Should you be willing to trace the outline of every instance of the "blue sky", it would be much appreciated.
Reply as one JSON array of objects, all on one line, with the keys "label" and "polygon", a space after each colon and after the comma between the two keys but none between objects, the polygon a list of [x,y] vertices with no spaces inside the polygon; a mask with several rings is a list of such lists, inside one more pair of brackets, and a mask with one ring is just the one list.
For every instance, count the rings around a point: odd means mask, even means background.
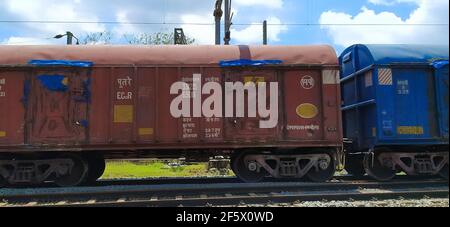
[{"label": "blue sky", "polygon": [[[262,27],[258,24],[265,20],[269,21],[269,43],[273,45],[297,45],[326,43],[332,45],[339,51],[352,43],[404,43],[427,44],[448,44],[449,34],[448,17],[449,0],[284,0],[233,0],[233,10],[235,14],[232,35],[232,44],[260,44],[262,40]],[[53,40],[52,36],[67,31],[71,31],[80,38],[91,32],[112,31],[114,44],[123,44],[127,41],[122,37],[126,34],[134,34],[172,31],[174,27],[183,27],[187,35],[195,38],[198,44],[214,44],[214,26],[194,25],[190,23],[213,23],[212,11],[216,0],[95,0],[0,0],[0,21],[82,21],[99,22],[106,21],[129,22],[176,22],[180,25],[160,25],[106,24],[99,23],[81,24],[63,24],[0,23],[0,44],[64,44],[64,40]],[[330,24],[365,24],[348,26],[334,26]],[[300,26],[292,24],[310,24],[310,26]],[[377,26],[368,24],[387,24]],[[434,24],[433,26],[422,24]]]}]

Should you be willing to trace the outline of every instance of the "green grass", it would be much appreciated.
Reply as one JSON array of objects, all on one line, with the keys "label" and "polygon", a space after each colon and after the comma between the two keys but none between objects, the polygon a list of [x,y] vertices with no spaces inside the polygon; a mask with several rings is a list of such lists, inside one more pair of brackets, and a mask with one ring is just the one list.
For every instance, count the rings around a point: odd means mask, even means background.
[{"label": "green grass", "polygon": [[207,167],[207,163],[203,163],[173,167],[169,166],[162,162],[140,162],[118,161],[108,161],[102,179],[132,178],[139,178],[162,177],[197,177],[216,176],[220,175],[217,173],[208,172]]}]

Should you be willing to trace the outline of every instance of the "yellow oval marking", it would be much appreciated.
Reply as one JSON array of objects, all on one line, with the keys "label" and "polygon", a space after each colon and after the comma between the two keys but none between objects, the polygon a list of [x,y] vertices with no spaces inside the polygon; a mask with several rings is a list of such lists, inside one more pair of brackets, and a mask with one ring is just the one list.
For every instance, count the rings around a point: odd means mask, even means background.
[{"label": "yellow oval marking", "polygon": [[314,105],[309,103],[305,103],[300,105],[296,108],[296,111],[297,115],[303,118],[307,119],[311,119],[317,116],[319,112],[317,107]]}]

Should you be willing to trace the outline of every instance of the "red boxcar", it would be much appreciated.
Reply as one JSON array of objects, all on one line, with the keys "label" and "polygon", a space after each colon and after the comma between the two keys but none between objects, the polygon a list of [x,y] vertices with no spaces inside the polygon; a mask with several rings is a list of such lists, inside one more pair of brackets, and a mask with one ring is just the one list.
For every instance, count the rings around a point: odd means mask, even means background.
[{"label": "red boxcar", "polygon": [[[260,181],[264,176],[301,178],[306,175],[312,180],[323,181],[331,177],[338,163],[342,142],[340,110],[340,92],[338,76],[338,60],[334,49],[328,46],[94,46],[0,46],[0,183],[34,183],[52,179],[61,186],[76,185],[87,180],[96,180],[104,171],[104,159],[181,157],[198,160],[219,154],[231,156],[233,172],[245,181]],[[257,112],[265,105],[259,106],[262,86],[266,84],[266,110],[273,110],[269,116]],[[242,99],[238,98],[239,86],[229,90],[226,84],[245,85]],[[215,110],[216,115],[211,116],[204,113],[205,105],[207,110]],[[245,111],[244,118],[238,113],[239,103]],[[177,116],[176,111],[186,110],[189,115]],[[249,109],[256,106],[257,114],[251,114]],[[171,93],[178,81],[181,88]],[[270,126],[262,127],[262,122],[270,122]],[[176,105],[177,96],[184,104]],[[211,89],[205,93],[207,83]],[[231,93],[231,98],[227,101],[225,97]],[[214,90],[216,99],[211,99]]]}]

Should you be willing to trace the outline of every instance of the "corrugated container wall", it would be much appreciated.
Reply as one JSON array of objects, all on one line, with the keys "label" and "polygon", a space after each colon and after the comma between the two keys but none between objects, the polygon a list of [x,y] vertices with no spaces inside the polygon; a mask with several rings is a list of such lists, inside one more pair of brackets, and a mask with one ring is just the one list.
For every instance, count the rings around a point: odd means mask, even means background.
[{"label": "corrugated container wall", "polygon": [[341,71],[341,85],[343,104],[344,137],[353,140],[356,150],[362,150],[384,145],[425,145],[448,144],[449,140],[448,123],[448,99],[449,95],[448,72],[448,46],[391,45],[353,45],[345,50],[340,57]]}]

